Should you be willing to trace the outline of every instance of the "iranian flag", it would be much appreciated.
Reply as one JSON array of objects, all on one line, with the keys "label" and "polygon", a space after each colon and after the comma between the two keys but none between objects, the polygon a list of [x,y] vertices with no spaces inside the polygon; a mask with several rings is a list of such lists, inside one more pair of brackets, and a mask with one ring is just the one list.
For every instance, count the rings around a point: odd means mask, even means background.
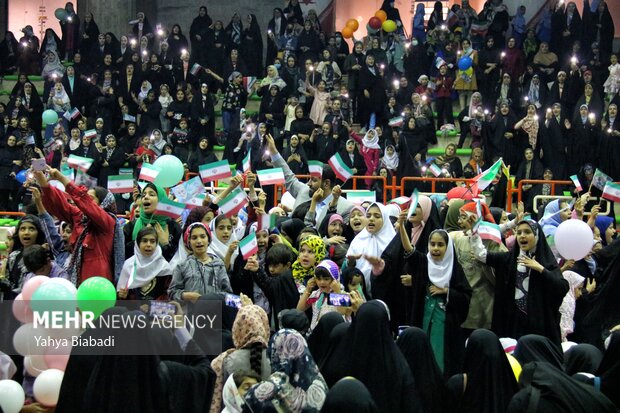
[{"label": "iranian flag", "polygon": [[321,178],[322,176],[323,167],[323,163],[319,161],[308,161],[308,167],[310,175],[314,177]]},{"label": "iranian flag", "polygon": [[73,109],[69,111],[69,110],[65,112],[63,116],[66,120],[71,121],[69,120],[75,119],[81,115],[80,111],[76,108],[73,108]]},{"label": "iranian flag", "polygon": [[433,163],[431,163],[429,167],[430,172],[436,177],[440,176],[441,174],[441,168],[435,164]]},{"label": "iranian flag", "polygon": [[346,182],[353,174],[352,170],[345,164],[340,155],[337,153],[328,160],[328,164],[332,167],[333,170],[336,175],[341,181]]},{"label": "iranian flag", "polygon": [[618,184],[611,182],[607,182],[605,185],[602,195],[602,197],[613,202],[620,202],[620,184]]},{"label": "iranian flag", "polygon": [[257,78],[253,76],[245,76],[247,77],[243,77],[243,84],[248,94],[252,93],[252,91],[253,87],[257,80]]},{"label": "iranian flag", "polygon": [[155,215],[164,216],[168,217],[174,220],[180,217],[183,212],[185,208],[185,204],[173,201],[165,198],[159,200],[154,213]]},{"label": "iranian flag", "polygon": [[242,163],[242,169],[243,173],[246,173],[251,171],[251,148],[249,148],[247,153],[245,157],[243,158]]},{"label": "iranian flag", "polygon": [[218,180],[233,177],[227,160],[222,160],[215,162],[199,166],[199,170],[201,178],[203,183],[212,182]]},{"label": "iranian flag", "polygon": [[412,194],[410,199],[411,201],[407,216],[407,220],[408,219],[413,215],[415,214],[419,200],[419,193],[417,189],[414,189],[414,191]]},{"label": "iranian flag", "polygon": [[67,158],[67,162],[70,167],[79,170],[86,173],[90,168],[94,161],[94,160],[90,158],[82,157],[75,155],[71,155]]},{"label": "iranian flag", "polygon": [[94,129],[89,130],[85,131],[83,136],[89,138],[94,138],[97,134],[96,130]]},{"label": "iranian flag", "polygon": [[581,192],[583,189],[581,185],[577,175],[573,175],[569,177],[572,181],[577,190],[577,191]]},{"label": "iranian flag", "polygon": [[491,240],[499,244],[502,242],[501,233],[499,225],[485,221],[481,221],[478,226],[477,231],[481,239]]},{"label": "iranian flag", "polygon": [[502,166],[502,159],[497,160],[491,167],[474,178],[474,183],[471,188],[474,196],[476,196],[485,189],[494,181]]},{"label": "iranian flag", "polygon": [[409,204],[411,200],[409,197],[404,196],[400,196],[389,201],[388,204],[395,204],[399,206],[401,210],[404,210]]},{"label": "iranian flag", "polygon": [[61,169],[61,173],[71,181],[74,181],[74,171],[71,169],[63,166]]},{"label": "iranian flag", "polygon": [[261,170],[257,171],[257,175],[261,186],[270,185],[280,184],[284,184],[285,180],[284,173],[282,168],[272,168],[270,169]]},{"label": "iranian flag", "polygon": [[376,202],[376,191],[365,191],[359,190],[361,191],[350,191],[346,192],[346,196],[347,200],[353,203],[359,205],[365,202],[369,202],[373,203]]},{"label": "iranian flag", "polygon": [[113,193],[118,193],[122,194],[125,193],[129,193],[133,191],[133,177],[130,175],[114,175],[108,177],[108,184],[107,186],[109,191]]},{"label": "iranian flag", "polygon": [[257,232],[260,231],[264,230],[268,231],[271,229],[276,227],[276,223],[277,217],[275,214],[263,214],[258,216],[257,223]]},{"label": "iranian flag", "polygon": [[185,203],[185,207],[188,209],[194,209],[194,208],[203,206],[203,202],[206,197],[205,193],[201,194],[199,194],[194,197],[190,199]]},{"label": "iranian flag", "polygon": [[238,213],[243,207],[247,205],[247,196],[244,190],[239,188],[236,188],[225,198],[219,203],[219,211],[226,215],[226,216],[230,217]]},{"label": "iranian flag", "polygon": [[258,252],[258,246],[257,242],[256,233],[252,232],[247,236],[240,241],[239,242],[239,246],[241,253],[243,257],[246,261],[252,256]]},{"label": "iranian flag", "polygon": [[398,127],[402,126],[404,122],[404,118],[402,116],[398,116],[398,117],[391,118],[388,123],[390,127]]},{"label": "iranian flag", "polygon": [[191,67],[190,72],[192,75],[196,76],[202,68],[202,67],[200,64],[196,63]]},{"label": "iranian flag", "polygon": [[138,179],[153,183],[161,171],[160,167],[147,163],[143,163],[140,170],[140,174]]},{"label": "iranian flag", "polygon": [[136,117],[129,114],[124,114],[123,116],[123,120],[126,121],[135,123],[136,121]]}]

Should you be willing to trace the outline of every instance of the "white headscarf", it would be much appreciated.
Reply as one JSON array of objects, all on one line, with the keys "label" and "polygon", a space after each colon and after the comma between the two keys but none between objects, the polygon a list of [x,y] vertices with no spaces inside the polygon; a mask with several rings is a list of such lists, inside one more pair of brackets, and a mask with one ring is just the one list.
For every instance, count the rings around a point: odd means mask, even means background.
[{"label": "white headscarf", "polygon": [[[383,159],[383,163],[385,167],[391,170],[395,170],[398,168],[399,162],[399,158],[393,145],[392,146],[391,144],[386,146],[384,153]],[[388,154],[387,149],[391,146],[394,150],[391,156]]]},{"label": "white headscarf", "polygon": [[241,413],[245,404],[244,399],[240,396],[236,383],[235,385],[233,374],[231,374],[226,381],[223,387],[222,397],[223,403],[225,407],[222,413]]},{"label": "white headscarf", "polygon": [[439,232],[444,232],[448,239],[448,243],[446,251],[442,259],[439,261],[434,260],[430,252],[430,246],[427,255],[429,280],[436,286],[442,288],[448,287],[452,275],[454,262],[454,248],[452,239],[445,230],[441,229],[432,232],[429,238],[429,243],[434,233]]},{"label": "white headscarf", "polygon": [[[366,133],[362,141],[363,146],[367,148],[374,149],[382,149],[379,145],[379,139],[375,129],[369,129]],[[371,139],[370,136],[371,130],[374,134],[374,135]]]},{"label": "white headscarf", "polygon": [[[383,226],[373,235],[365,228],[353,239],[346,254],[347,256],[360,254],[379,258],[396,234],[396,232],[389,218],[389,211],[382,203],[374,203],[369,206],[367,211],[374,206],[378,207],[381,212],[383,219]],[[364,275],[366,283],[367,289],[370,290],[370,279],[372,266],[363,256],[356,261],[356,266]]]},{"label": "white headscarf", "polygon": [[125,261],[117,285],[117,291],[124,288],[131,289],[138,288],[146,285],[156,277],[171,275],[173,270],[170,265],[163,256],[161,247],[157,245],[155,252],[149,257],[144,256],[139,249],[139,244],[136,240],[134,244],[134,255]]},{"label": "white headscarf", "polygon": [[[216,227],[215,225],[216,219],[212,219],[209,224],[210,229],[212,234],[211,240],[207,252],[218,257],[223,261],[224,261],[226,255],[229,247],[231,243],[238,240],[236,228],[232,228],[230,238],[226,244],[219,240],[216,233]],[[235,260],[239,253],[239,249],[237,247],[233,253],[232,253],[230,261],[231,269],[233,268]]]}]

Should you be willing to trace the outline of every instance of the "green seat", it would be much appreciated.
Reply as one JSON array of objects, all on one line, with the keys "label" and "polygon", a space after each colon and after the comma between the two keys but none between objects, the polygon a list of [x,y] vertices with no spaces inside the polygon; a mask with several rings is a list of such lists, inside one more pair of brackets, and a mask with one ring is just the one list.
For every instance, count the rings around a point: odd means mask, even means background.
[{"label": "green seat", "polygon": [[11,92],[12,91],[6,90],[0,90],[0,96],[9,96]]},{"label": "green seat", "polygon": [[[448,136],[451,137],[456,137],[460,132],[461,131],[455,130],[451,130],[448,132]],[[440,137],[443,135],[443,131],[437,130],[436,132],[436,136],[439,137]]]},{"label": "green seat", "polygon": [[[433,156],[440,156],[445,154],[445,147],[438,147],[434,148],[430,148],[427,153],[428,155]],[[472,150],[473,149],[467,149],[463,148],[461,149],[457,149],[457,156],[471,156]]]},{"label": "green seat", "polygon": [[225,146],[215,145],[214,144],[213,150],[216,151],[222,151],[222,153],[225,149]]},{"label": "green seat", "polygon": [[[36,75],[29,75],[28,77],[30,81],[41,81],[43,80],[42,76]],[[18,79],[18,75],[7,75],[3,77],[6,80],[13,81],[17,81]]]}]

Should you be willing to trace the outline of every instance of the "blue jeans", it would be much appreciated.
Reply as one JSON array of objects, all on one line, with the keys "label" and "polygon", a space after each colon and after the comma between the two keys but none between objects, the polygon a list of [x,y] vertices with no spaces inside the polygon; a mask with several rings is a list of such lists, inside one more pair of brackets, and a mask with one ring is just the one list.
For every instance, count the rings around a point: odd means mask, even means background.
[{"label": "blue jeans", "polygon": [[[222,116],[223,128],[226,136],[229,136],[232,128],[238,129],[239,125],[239,110],[232,111],[224,110],[222,112]],[[235,125],[236,122],[236,127]]]}]

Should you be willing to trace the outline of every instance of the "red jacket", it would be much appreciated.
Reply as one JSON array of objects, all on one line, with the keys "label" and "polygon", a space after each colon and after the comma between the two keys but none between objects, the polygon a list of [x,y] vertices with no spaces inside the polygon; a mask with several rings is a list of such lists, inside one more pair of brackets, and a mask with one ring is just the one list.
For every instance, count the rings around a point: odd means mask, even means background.
[{"label": "red jacket", "polygon": [[438,98],[449,98],[451,97],[454,80],[447,75],[443,76],[440,73],[435,79],[436,85],[438,80],[442,83],[436,86],[435,95]]},{"label": "red jacket", "polygon": [[101,276],[113,282],[114,278],[112,265],[113,261],[112,257],[115,219],[95,203],[87,193],[87,188],[69,183],[66,187],[66,191],[71,197],[74,202],[75,206],[68,202],[65,194],[57,188],[50,186],[43,188],[43,204],[50,214],[63,221],[72,223],[73,231],[70,240],[71,246],[75,244],[84,228],[81,222],[83,216],[87,216],[90,220],[89,231],[83,242],[83,258],[78,285],[87,278]]}]

